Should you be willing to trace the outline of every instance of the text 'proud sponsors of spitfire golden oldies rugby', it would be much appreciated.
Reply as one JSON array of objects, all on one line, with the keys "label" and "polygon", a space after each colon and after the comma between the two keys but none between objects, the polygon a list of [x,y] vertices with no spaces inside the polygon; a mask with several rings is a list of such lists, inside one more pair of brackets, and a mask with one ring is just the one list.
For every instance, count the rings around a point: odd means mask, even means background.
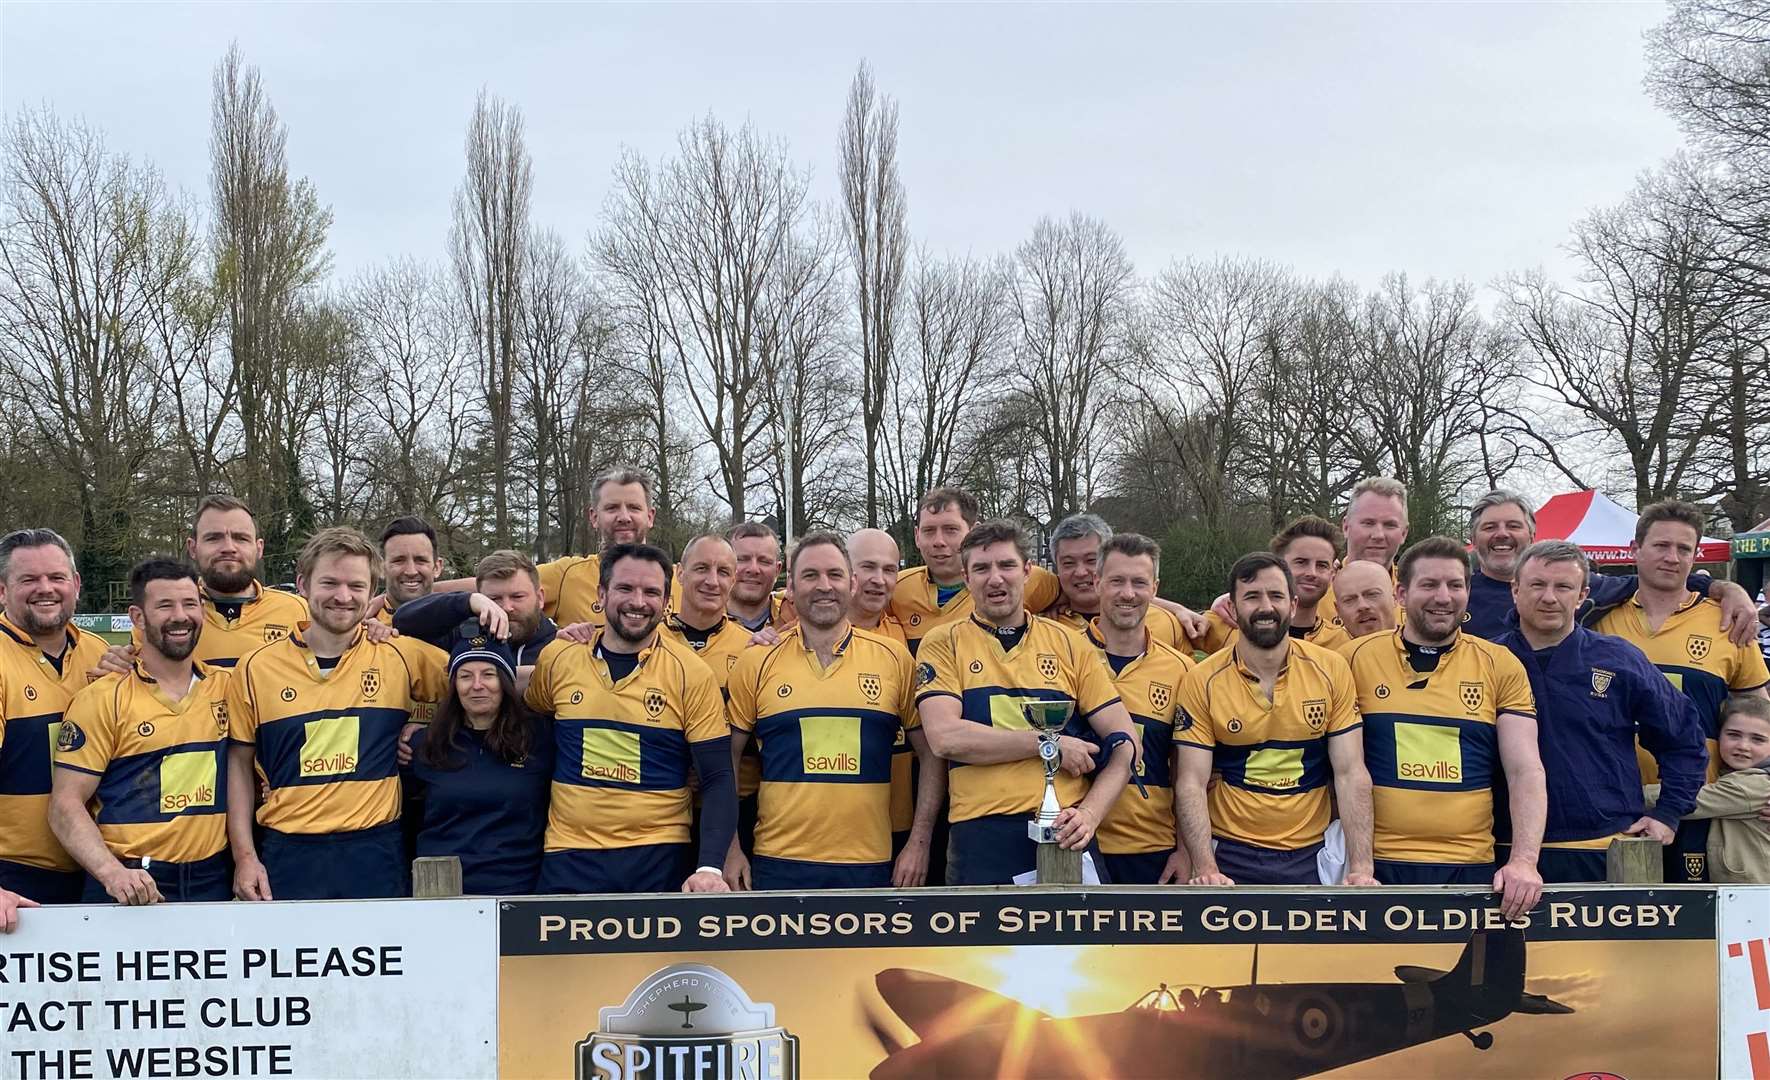
[{"label": "text 'proud sponsors of spitfire golden oldies rugby'", "polygon": [[1238,889],[1067,891],[1031,889],[896,895],[859,893],[504,902],[500,912],[499,1052],[501,1075],[668,1080],[807,1077],[1100,1076],[1380,1077],[1442,1075],[1469,1077],[1714,1076],[1717,1065],[1715,899],[1709,890],[1551,891],[1528,918],[1507,923],[1486,893],[1400,889],[1285,892]]}]

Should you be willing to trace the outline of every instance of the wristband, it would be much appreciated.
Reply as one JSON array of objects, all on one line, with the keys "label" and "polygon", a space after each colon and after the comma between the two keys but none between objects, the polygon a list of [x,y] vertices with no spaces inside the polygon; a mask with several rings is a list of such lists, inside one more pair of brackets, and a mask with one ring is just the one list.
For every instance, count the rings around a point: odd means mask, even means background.
[{"label": "wristband", "polygon": [[705,866],[698,866],[694,872],[697,873],[706,872],[718,875],[723,876],[723,871],[721,867]]},{"label": "wristband", "polygon": [[1133,755],[1130,769],[1131,779],[1135,784],[1142,798],[1147,800],[1149,796],[1146,788],[1136,769],[1136,755],[1133,737],[1129,734],[1121,731],[1115,731],[1108,734],[1101,743],[1101,752],[1108,761],[1119,744],[1132,745]]}]

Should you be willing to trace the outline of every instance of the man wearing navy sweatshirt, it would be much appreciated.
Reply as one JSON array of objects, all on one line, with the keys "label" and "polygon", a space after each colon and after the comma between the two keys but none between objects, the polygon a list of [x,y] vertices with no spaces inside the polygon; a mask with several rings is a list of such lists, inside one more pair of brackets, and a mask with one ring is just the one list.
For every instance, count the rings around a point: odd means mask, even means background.
[{"label": "man wearing navy sweatshirt", "polygon": [[[1519,626],[1496,641],[1512,651],[1525,667],[1537,706],[1539,741],[1548,795],[1548,816],[1538,867],[1545,883],[1604,881],[1607,848],[1614,837],[1648,835],[1670,844],[1679,819],[1693,808],[1708,765],[1703,726],[1692,704],[1669,683],[1635,644],[1579,626],[1575,613],[1588,598],[1586,557],[1576,544],[1553,539],[1532,544],[1519,555],[1513,588]],[[1657,806],[1647,811],[1635,746],[1636,736],[1660,767],[1662,790]],[[1496,836],[1507,831],[1496,821]]]},{"label": "man wearing navy sweatshirt", "polygon": [[476,566],[474,592],[434,592],[401,605],[393,612],[393,627],[403,635],[414,637],[452,652],[459,645],[481,635],[507,641],[519,670],[533,665],[543,649],[558,634],[556,624],[543,613],[545,599],[536,565],[525,555],[508,549],[487,554]]},{"label": "man wearing navy sweatshirt", "polygon": [[[1471,508],[1470,539],[1477,566],[1471,578],[1464,632],[1493,641],[1513,628],[1513,582],[1523,551],[1535,541],[1536,518],[1529,501],[1515,492],[1494,489],[1481,497]],[[1756,630],[1756,610],[1747,591],[1735,583],[1701,574],[1690,575],[1687,588],[1722,604],[1723,629],[1736,644],[1743,644]],[[1589,599],[1592,611],[1602,611],[1626,602],[1637,592],[1637,577],[1588,573]]]}]

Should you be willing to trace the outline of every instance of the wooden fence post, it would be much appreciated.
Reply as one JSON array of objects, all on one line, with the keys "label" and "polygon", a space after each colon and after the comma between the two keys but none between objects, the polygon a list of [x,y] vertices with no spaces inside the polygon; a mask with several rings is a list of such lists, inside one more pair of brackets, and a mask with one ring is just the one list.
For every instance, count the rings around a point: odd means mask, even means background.
[{"label": "wooden fence post", "polygon": [[447,897],[457,897],[463,895],[462,867],[459,857],[458,856],[422,857],[413,860],[413,896],[422,898]]},{"label": "wooden fence post", "polygon": [[1655,884],[1664,882],[1664,847],[1654,837],[1620,837],[1613,840],[1607,850],[1606,880],[1610,883],[1631,884]]}]

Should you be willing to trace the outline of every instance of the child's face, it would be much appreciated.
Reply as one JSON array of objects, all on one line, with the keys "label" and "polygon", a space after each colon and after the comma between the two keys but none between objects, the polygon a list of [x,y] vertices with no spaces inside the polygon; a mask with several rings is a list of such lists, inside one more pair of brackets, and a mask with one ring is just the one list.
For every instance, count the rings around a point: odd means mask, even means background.
[{"label": "child's face", "polygon": [[1770,724],[1755,717],[1736,715],[1728,718],[1720,732],[1718,740],[1718,752],[1724,765],[1732,771],[1749,768],[1770,756]]}]

